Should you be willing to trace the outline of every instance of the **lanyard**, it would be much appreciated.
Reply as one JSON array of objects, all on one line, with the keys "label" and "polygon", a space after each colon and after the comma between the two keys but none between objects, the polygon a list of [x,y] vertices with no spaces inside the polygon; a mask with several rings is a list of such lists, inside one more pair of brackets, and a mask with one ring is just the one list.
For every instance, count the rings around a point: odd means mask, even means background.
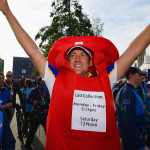
[{"label": "lanyard", "polygon": [[146,104],[145,104],[143,99],[140,97],[140,98],[142,102],[145,113],[147,113],[146,106]]},{"label": "lanyard", "polygon": [[44,100],[45,96],[45,91],[43,91],[43,96],[42,93],[40,90],[38,90],[41,96],[41,99]]},{"label": "lanyard", "polygon": [[11,85],[10,83],[9,85],[6,83],[5,83],[9,89],[10,88],[12,91],[13,89],[13,81]]}]

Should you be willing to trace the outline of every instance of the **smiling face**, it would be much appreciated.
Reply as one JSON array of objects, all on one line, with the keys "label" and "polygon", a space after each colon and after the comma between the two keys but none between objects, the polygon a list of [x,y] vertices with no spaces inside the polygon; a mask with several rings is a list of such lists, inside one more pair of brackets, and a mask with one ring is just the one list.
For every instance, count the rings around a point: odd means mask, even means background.
[{"label": "smiling face", "polygon": [[72,50],[74,51],[70,52],[68,59],[68,61],[67,61],[69,65],[75,72],[77,74],[81,76],[88,77],[89,68],[92,67],[92,61],[89,55],[82,50],[76,49],[77,50]]}]

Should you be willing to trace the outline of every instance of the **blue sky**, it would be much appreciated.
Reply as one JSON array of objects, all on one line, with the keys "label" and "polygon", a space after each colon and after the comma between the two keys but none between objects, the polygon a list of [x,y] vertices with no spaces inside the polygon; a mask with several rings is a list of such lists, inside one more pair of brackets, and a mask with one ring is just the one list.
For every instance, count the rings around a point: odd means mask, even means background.
[{"label": "blue sky", "polygon": [[[121,55],[125,50],[133,39],[150,23],[150,17],[149,13],[150,9],[150,1],[148,0],[91,0],[80,0],[80,4],[81,4],[83,8],[83,12],[87,14],[91,20],[96,17],[101,19],[102,23],[104,23],[104,30],[102,36],[112,41],[117,47],[120,54]],[[51,8],[51,4],[52,0],[8,0],[11,9],[23,27],[33,39],[40,28],[44,26],[49,25],[51,20],[49,16]],[[12,70],[12,64],[13,56],[26,57],[27,56],[18,43],[15,38],[4,16],[0,12],[0,42],[1,40],[0,49],[0,58],[4,59],[5,63],[5,72],[8,70]],[[35,42],[38,44],[38,41]]]},{"label": "blue sky", "polygon": [[122,52],[123,53],[133,39],[150,23],[150,17],[149,13],[150,7],[150,1],[148,0],[104,0],[106,1],[99,0],[95,0],[93,4],[90,0],[81,0],[81,4],[83,5],[83,9],[85,9],[87,14],[92,18],[93,17],[99,17],[102,21],[104,24],[104,29],[103,36],[106,38],[110,39],[117,47],[121,56]]}]

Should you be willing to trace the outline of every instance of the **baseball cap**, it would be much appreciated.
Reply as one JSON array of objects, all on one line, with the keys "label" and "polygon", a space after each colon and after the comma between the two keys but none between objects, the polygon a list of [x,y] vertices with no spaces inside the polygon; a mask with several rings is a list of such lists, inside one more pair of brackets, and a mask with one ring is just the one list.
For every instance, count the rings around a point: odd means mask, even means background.
[{"label": "baseball cap", "polygon": [[143,76],[147,75],[147,72],[141,71],[139,68],[135,67],[130,67],[130,68],[126,73],[125,75],[126,77],[129,76],[130,72],[131,73],[133,74],[138,73]]},{"label": "baseball cap", "polygon": [[37,80],[38,82],[43,80],[42,77],[38,77]]},{"label": "baseball cap", "polygon": [[80,46],[76,46],[72,47],[72,48],[68,50],[67,55],[68,58],[69,56],[72,51],[77,49],[82,50],[90,56],[91,59],[92,57],[92,55],[90,51],[84,47]]}]

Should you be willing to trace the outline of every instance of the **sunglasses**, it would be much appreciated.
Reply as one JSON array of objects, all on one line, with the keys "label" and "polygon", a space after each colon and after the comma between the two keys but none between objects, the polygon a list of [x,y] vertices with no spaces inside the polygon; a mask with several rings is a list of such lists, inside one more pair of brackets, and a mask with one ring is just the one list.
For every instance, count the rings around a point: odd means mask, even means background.
[{"label": "sunglasses", "polygon": [[12,77],[12,75],[6,75],[6,77]]}]

